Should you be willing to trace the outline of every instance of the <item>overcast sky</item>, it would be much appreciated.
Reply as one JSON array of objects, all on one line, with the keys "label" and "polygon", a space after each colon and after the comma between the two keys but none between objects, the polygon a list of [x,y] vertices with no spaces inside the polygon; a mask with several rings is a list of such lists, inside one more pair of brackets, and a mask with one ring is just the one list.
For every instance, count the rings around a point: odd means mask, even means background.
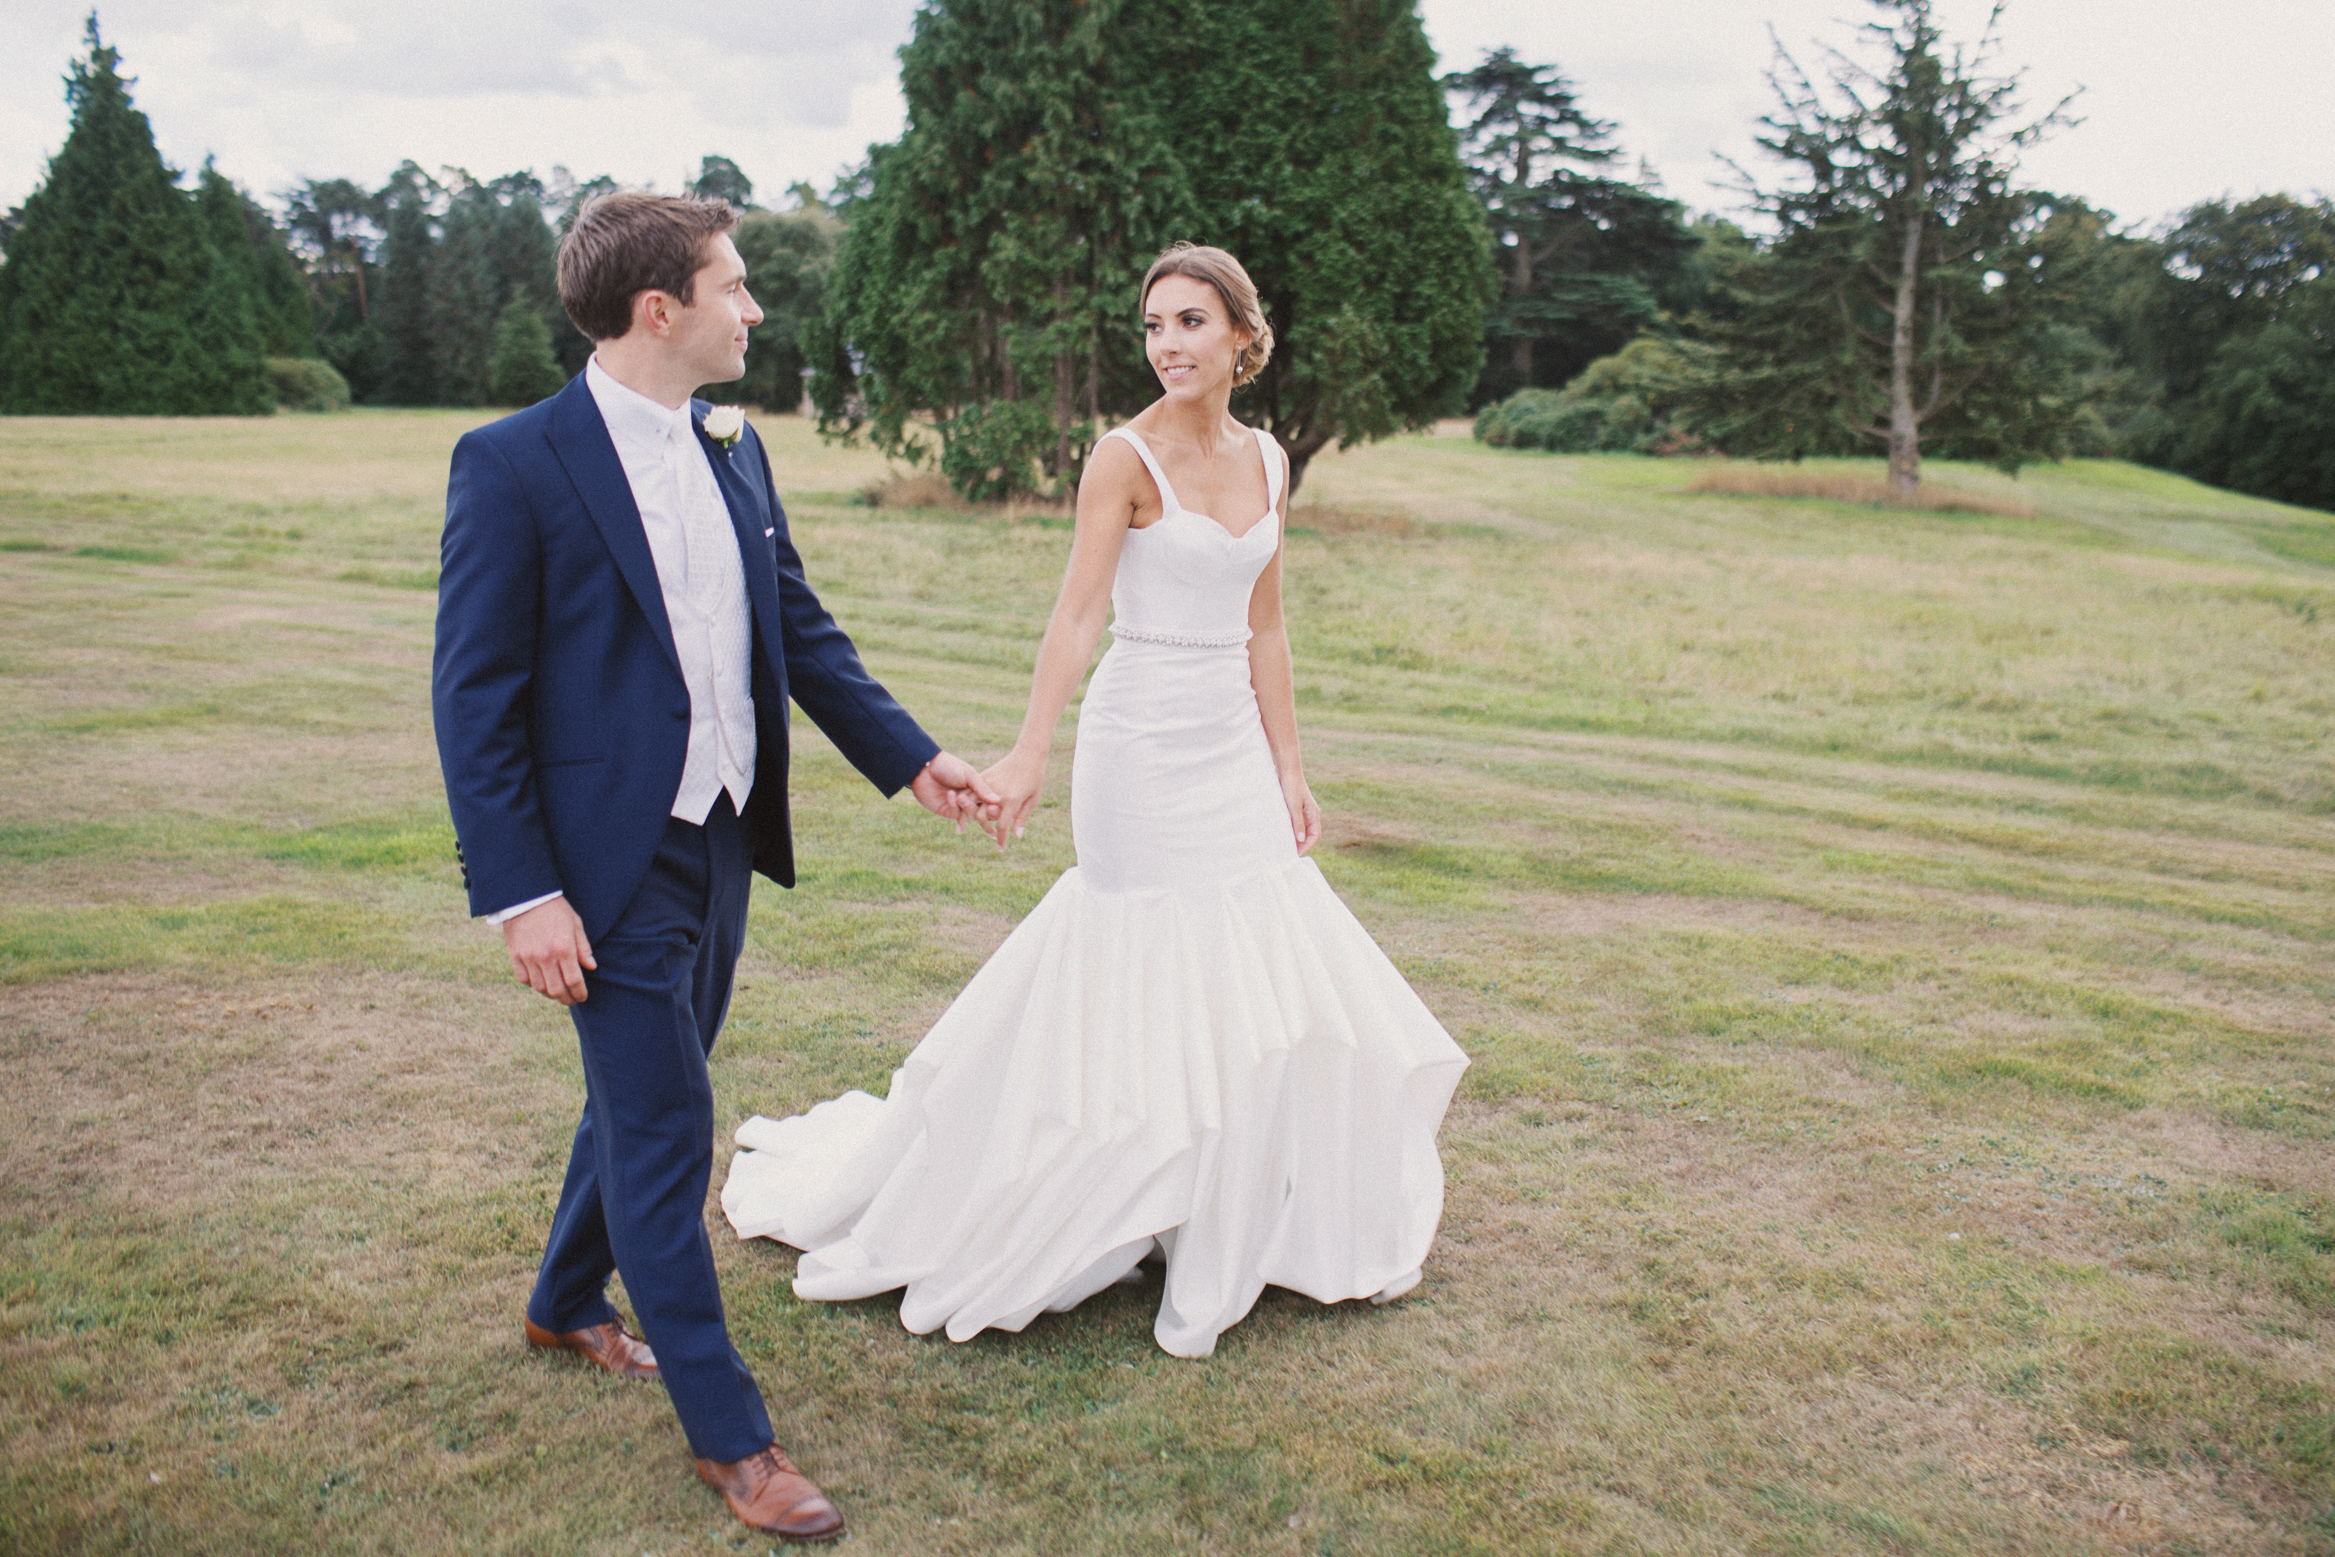
[{"label": "overcast sky", "polygon": [[[168,159],[190,168],[212,153],[229,176],[268,196],[304,177],[348,176],[375,185],[403,158],[488,175],[555,166],[676,190],[709,150],[732,156],[771,198],[800,178],[818,185],[901,127],[895,52],[908,35],[914,0],[660,0],[653,5],[567,0],[105,0],[100,13]],[[2132,223],[2150,223],[2202,198],[2276,190],[2335,193],[2335,115],[2324,73],[2335,56],[2335,2],[2312,0],[2016,0],[2004,23],[2005,62],[2026,68],[2029,97],[2040,107],[2081,86],[2081,123],[2028,157],[2031,182],[2092,199]],[[1424,0],[1427,28],[1447,68],[1464,68],[1497,44],[1565,69],[1591,112],[1618,123],[1620,144],[1648,161],[1672,195],[1700,209],[1727,209],[1714,152],[1753,160],[1752,123],[1768,106],[1769,27],[1805,56],[1811,39],[1841,40],[1871,12],[1855,0],[1676,0],[1660,6],[1565,0]],[[60,76],[77,47],[87,0],[0,0],[0,205],[19,203],[39,181],[68,127]],[[1951,33],[1972,37],[1985,18],[1986,0],[1938,0]]]}]

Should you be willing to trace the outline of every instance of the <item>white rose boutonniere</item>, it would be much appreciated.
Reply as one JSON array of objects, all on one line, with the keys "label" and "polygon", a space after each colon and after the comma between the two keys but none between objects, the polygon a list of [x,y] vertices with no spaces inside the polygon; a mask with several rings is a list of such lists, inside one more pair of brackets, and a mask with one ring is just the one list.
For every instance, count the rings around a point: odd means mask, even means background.
[{"label": "white rose boutonniere", "polygon": [[739,405],[716,405],[709,410],[702,423],[706,436],[723,446],[726,451],[733,448],[742,435],[745,423],[744,408]]}]

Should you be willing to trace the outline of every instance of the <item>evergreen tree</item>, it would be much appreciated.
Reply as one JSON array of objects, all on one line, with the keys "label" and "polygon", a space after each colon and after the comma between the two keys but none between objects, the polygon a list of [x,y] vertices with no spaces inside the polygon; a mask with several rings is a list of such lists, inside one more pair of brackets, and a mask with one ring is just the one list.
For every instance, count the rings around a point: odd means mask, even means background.
[{"label": "evergreen tree", "polygon": [[117,51],[104,45],[93,13],[86,26],[87,55],[73,62],[66,82],[73,127],[40,188],[29,197],[0,272],[0,409],[11,413],[242,414],[266,412],[273,403],[248,296],[220,277],[221,257],[207,237],[204,219],[158,154],[147,117],[134,108]]},{"label": "evergreen tree", "polygon": [[702,199],[723,199],[742,214],[753,209],[753,184],[735,162],[723,156],[709,154],[702,159],[699,174],[688,186],[690,194]]},{"label": "evergreen tree", "polygon": [[525,407],[558,392],[568,380],[554,356],[551,337],[541,306],[524,293],[508,302],[495,326],[490,371],[490,398],[495,405]]},{"label": "evergreen tree", "polygon": [[[1126,0],[969,0],[922,10],[900,58],[909,123],[899,143],[872,149],[868,190],[852,206],[828,286],[829,307],[805,340],[820,374],[812,386],[826,426],[855,427],[864,414],[880,447],[920,453],[922,416],[931,413],[944,446],[964,435],[988,446],[1005,424],[1024,430],[1003,462],[1017,485],[1034,459],[1058,477],[1075,473],[1103,409],[1132,410],[1142,363],[1131,327],[1133,290],[1145,266],[1190,209],[1157,121],[1121,77],[1135,7]],[[992,402],[1026,403],[1035,413],[999,422],[980,408]]]},{"label": "evergreen tree", "polygon": [[403,163],[376,197],[383,215],[382,261],[374,321],[381,337],[380,367],[374,398],[391,405],[432,405],[440,402],[437,329],[432,300],[437,241],[436,209],[443,191],[410,160]]},{"label": "evergreen tree", "polygon": [[[525,298],[541,313],[547,312],[538,300],[556,295],[556,242],[538,204],[543,187],[531,174],[517,173],[483,184],[455,171],[449,182],[450,195],[431,262],[431,311],[438,398],[442,403],[468,405],[499,403],[492,372],[497,322],[514,300]],[[542,319],[548,346],[552,319]]]},{"label": "evergreen tree", "polygon": [[268,358],[312,357],[317,355],[313,314],[303,274],[286,245],[284,232],[260,205],[207,162],[197,181],[196,203],[221,264],[214,280],[245,298],[261,355]]},{"label": "evergreen tree", "polygon": [[1840,57],[1822,86],[1783,51],[1770,77],[1781,102],[1759,144],[1794,171],[1790,184],[1752,192],[1779,229],[1775,240],[1737,277],[1741,317],[1716,333],[1725,356],[1708,401],[1709,426],[1722,445],[1740,452],[1793,456],[1861,447],[1887,449],[1891,490],[1908,496],[1917,488],[1924,442],[2009,468],[2064,452],[2080,412],[2078,340],[2063,327],[2082,286],[2066,231],[2050,226],[2056,201],[2015,187],[2015,154],[2064,119],[2058,110],[2013,129],[2018,79],[1983,74],[1998,46],[1992,22],[1974,50],[1946,46],[1929,0],[1873,0],[1884,18],[1862,29],[1883,58],[1877,71]]},{"label": "evergreen tree", "polygon": [[1201,215],[1196,227],[1169,235],[1222,245],[1242,259],[1263,296],[1279,344],[1260,378],[1234,400],[1235,413],[1273,431],[1291,458],[1293,485],[1320,449],[1364,443],[1460,410],[1481,365],[1483,320],[1494,289],[1481,211],[1468,189],[1429,46],[1411,0],[1261,0],[1237,8],[1196,0],[1158,0],[1141,12],[1142,32],[1118,55],[1153,91]]},{"label": "evergreen tree", "polygon": [[1073,477],[1103,416],[1132,414],[1158,393],[1142,357],[1133,291],[1152,258],[1175,238],[1214,243],[1238,254],[1258,284],[1279,342],[1271,362],[1234,408],[1280,438],[1298,474],[1321,447],[1375,438],[1457,408],[1479,365],[1483,306],[1489,285],[1481,218],[1465,186],[1423,32],[1409,0],[1269,0],[1234,8],[1196,0],[963,1],[923,9],[902,60],[909,124],[899,143],[873,149],[865,178],[839,183],[836,208],[847,221],[821,320],[806,334],[824,424],[868,425],[886,448],[914,446],[929,414],[945,444],[960,438],[984,452],[955,466],[1009,484],[1033,463],[1055,477]]},{"label": "evergreen tree", "polygon": [[604,174],[579,182],[565,166],[555,165],[543,197],[543,213],[554,221],[554,283],[546,295],[546,316],[554,343],[554,351],[564,373],[570,377],[584,370],[594,348],[593,343],[565,317],[564,310],[557,306],[556,275],[556,242],[564,237],[582,208],[599,195],[619,188],[615,180]]},{"label": "evergreen tree", "polygon": [[1570,84],[1553,65],[1531,66],[1503,47],[1469,71],[1445,77],[1444,87],[1467,102],[1472,117],[1460,134],[1471,185],[1486,214],[1504,287],[1486,322],[1487,367],[1475,390],[1478,401],[1496,400],[1519,388],[1561,386],[1593,360],[1612,354],[1638,333],[1659,326],[1664,308],[1691,301],[1689,262],[1698,242],[1677,205],[1646,188],[1597,174],[1620,155],[1611,142],[1612,126],[1583,113]]}]

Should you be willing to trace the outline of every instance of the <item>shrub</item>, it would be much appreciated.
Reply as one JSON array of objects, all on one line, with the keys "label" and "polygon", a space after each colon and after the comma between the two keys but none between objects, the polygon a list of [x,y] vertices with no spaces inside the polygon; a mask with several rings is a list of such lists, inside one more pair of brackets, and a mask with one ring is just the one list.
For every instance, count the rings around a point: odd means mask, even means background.
[{"label": "shrub", "polygon": [[497,404],[524,408],[557,393],[568,380],[556,359],[549,330],[538,307],[523,294],[506,306],[496,324],[489,370],[489,392]]},{"label": "shrub", "polygon": [[278,357],[266,359],[266,368],[271,382],[275,403],[279,409],[300,412],[328,412],[348,409],[351,403],[351,391],[346,379],[329,363],[318,358]]},{"label": "shrub", "polygon": [[1695,345],[1644,335],[1618,352],[1593,362],[1561,390],[1524,389],[1484,409],[1475,423],[1475,438],[1494,446],[1537,449],[1553,452],[1638,452],[1668,455],[1700,448],[1685,411],[1686,392],[1703,368],[1706,350]]},{"label": "shrub", "polygon": [[[1057,441],[1057,431],[1047,411],[1027,401],[998,400],[969,406],[945,423],[941,470],[955,490],[970,502],[999,501],[1036,492],[1042,479],[1040,459]],[[1083,443],[1087,433],[1083,424],[1074,429],[1074,438]]]}]

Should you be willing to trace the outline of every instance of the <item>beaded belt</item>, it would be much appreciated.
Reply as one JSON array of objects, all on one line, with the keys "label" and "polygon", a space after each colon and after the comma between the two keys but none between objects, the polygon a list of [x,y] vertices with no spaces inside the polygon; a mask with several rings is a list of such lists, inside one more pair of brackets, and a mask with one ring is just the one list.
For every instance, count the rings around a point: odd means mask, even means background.
[{"label": "beaded belt", "polygon": [[1189,648],[1221,649],[1242,647],[1251,639],[1253,633],[1245,627],[1233,633],[1207,634],[1154,632],[1114,623],[1108,629],[1115,638],[1125,641]]}]

